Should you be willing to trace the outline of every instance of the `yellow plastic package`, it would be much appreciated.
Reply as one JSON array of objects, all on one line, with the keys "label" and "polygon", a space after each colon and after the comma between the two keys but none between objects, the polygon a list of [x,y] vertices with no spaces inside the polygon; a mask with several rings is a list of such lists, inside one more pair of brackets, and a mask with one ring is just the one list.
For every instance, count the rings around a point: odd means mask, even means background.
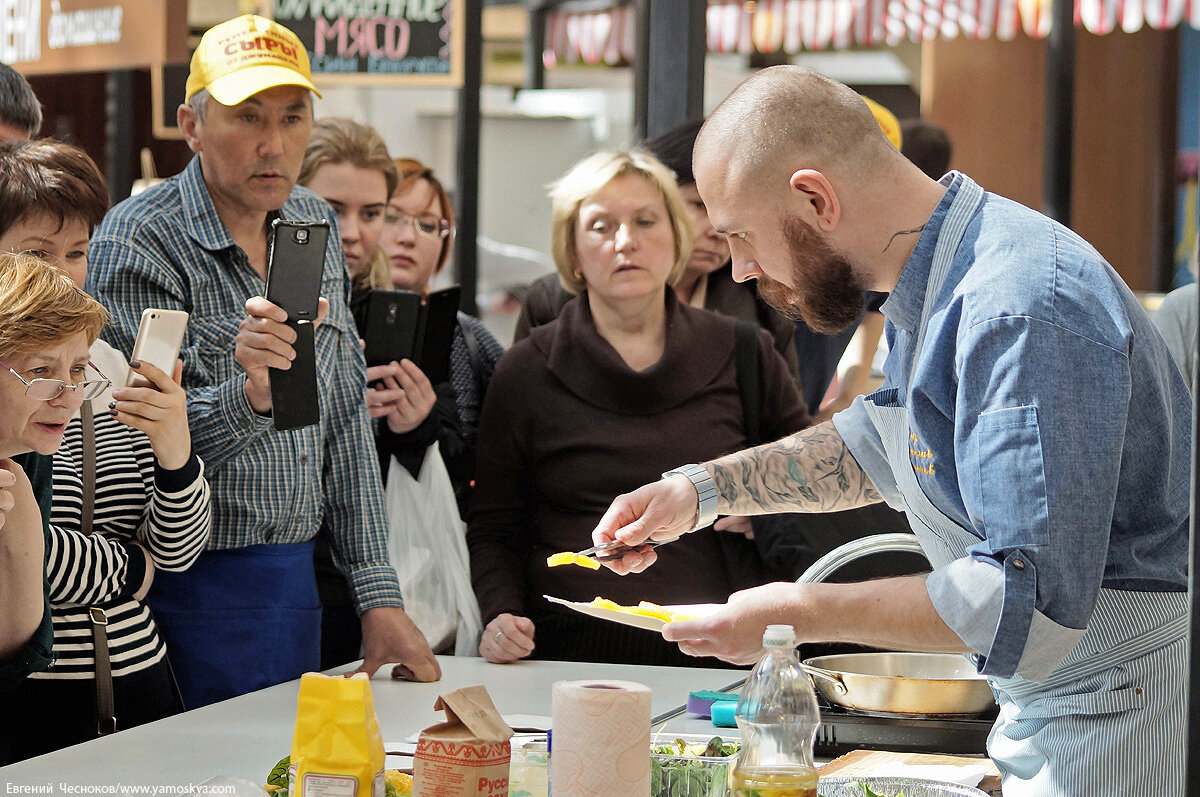
[{"label": "yellow plastic package", "polygon": [[290,797],[383,797],[385,791],[383,743],[375,713],[369,678],[363,673],[350,678],[325,676],[318,673],[307,673],[302,676],[291,753],[288,783]]}]

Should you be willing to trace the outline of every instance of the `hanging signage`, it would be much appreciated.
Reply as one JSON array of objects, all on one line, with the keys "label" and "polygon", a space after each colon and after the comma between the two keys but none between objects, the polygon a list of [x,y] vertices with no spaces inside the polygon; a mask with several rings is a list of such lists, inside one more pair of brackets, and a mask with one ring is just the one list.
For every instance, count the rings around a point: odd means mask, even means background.
[{"label": "hanging signage", "polygon": [[187,57],[187,0],[0,0],[0,61],[12,65],[27,76],[142,68]]},{"label": "hanging signage", "polygon": [[319,84],[384,84],[458,87],[462,81],[462,32],[463,0],[273,0],[274,19],[294,32],[306,46],[310,58],[314,81]]}]

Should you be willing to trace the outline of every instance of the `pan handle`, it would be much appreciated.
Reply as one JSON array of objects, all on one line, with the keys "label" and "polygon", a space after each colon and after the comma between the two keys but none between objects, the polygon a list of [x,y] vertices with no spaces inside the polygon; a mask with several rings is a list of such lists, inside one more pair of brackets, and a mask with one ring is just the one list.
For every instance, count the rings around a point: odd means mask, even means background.
[{"label": "pan handle", "polygon": [[817,679],[831,683],[835,692],[840,695],[844,696],[848,694],[848,689],[841,674],[828,671],[802,663],[801,666],[810,678]]}]

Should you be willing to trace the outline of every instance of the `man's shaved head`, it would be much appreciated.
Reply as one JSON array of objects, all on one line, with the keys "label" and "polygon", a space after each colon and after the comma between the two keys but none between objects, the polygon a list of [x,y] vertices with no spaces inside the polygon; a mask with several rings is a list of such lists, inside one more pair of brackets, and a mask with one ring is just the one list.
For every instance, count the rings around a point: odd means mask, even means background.
[{"label": "man's shaved head", "polygon": [[881,166],[900,155],[886,138],[863,98],[846,86],[813,71],[798,66],[778,66],[762,70],[743,82],[718,106],[703,127],[695,145],[695,164],[698,171],[704,162],[724,162],[729,179],[760,178],[786,169],[789,174],[797,168],[809,168],[854,178],[878,173]]}]

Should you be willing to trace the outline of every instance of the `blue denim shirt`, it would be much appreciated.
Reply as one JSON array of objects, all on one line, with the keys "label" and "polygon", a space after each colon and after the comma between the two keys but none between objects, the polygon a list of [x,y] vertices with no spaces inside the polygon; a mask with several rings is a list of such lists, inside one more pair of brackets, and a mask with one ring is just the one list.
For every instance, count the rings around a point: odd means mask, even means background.
[{"label": "blue denim shirt", "polygon": [[[1101,588],[1146,591],[1186,591],[1191,420],[1190,394],[1162,339],[1124,282],[1093,248],[1065,227],[1012,201],[987,193],[953,258],[947,279],[931,310],[922,351],[914,351],[934,250],[944,218],[964,176],[952,173],[943,179],[948,191],[926,225],[884,309],[890,346],[884,389],[835,416],[835,424],[854,456],[889,503],[899,504],[899,491],[863,401],[896,402],[908,410],[913,468],[923,492],[940,511],[980,540],[965,558],[935,570],[926,583],[938,615],[981,657],[980,670],[988,675],[1043,679],[1082,636]],[[1030,565],[1018,570],[1002,565],[1016,551]]]}]

